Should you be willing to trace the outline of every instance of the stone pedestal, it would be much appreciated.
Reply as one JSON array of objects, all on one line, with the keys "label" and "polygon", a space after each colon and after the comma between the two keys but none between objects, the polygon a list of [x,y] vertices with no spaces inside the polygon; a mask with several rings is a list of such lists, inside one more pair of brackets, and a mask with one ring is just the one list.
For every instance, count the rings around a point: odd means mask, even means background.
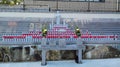
[{"label": "stone pedestal", "polygon": [[25,53],[26,55],[25,47],[23,45],[22,50],[22,60],[25,60],[26,56]]}]

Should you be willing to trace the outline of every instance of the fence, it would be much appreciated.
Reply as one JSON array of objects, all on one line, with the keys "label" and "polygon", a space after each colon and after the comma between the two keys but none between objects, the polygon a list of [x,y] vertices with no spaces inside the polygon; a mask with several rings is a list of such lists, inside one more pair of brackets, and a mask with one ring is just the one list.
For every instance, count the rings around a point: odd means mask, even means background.
[{"label": "fence", "polygon": [[17,5],[13,6],[5,5],[0,5],[0,12],[49,12],[50,10],[48,5],[36,5],[24,4],[26,5],[22,4],[24,5]]},{"label": "fence", "polygon": [[9,6],[0,5],[0,11],[3,12],[46,12],[60,10],[58,11],[63,11],[78,12],[91,12],[89,11],[94,12],[119,12],[120,10],[120,6],[119,8],[120,3],[119,0],[106,0],[103,2],[96,2],[82,1],[84,2],[78,1],[58,1],[60,0],[56,1],[58,0],[54,1],[29,1],[25,0],[24,4],[21,5]]}]

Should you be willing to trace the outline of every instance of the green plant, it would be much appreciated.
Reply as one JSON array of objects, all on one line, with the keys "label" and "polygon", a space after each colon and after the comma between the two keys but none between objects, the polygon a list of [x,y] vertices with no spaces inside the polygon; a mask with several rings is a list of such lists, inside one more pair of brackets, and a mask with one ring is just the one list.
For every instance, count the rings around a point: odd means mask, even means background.
[{"label": "green plant", "polygon": [[77,27],[76,26],[75,32],[78,37],[82,36],[81,35],[80,29]]},{"label": "green plant", "polygon": [[47,29],[48,28],[44,27],[42,29],[42,36],[44,36],[44,38],[47,34]]},{"label": "green plant", "polygon": [[20,3],[24,1],[22,0],[2,0],[0,3],[1,4],[5,5],[9,5],[12,6],[22,4]]}]

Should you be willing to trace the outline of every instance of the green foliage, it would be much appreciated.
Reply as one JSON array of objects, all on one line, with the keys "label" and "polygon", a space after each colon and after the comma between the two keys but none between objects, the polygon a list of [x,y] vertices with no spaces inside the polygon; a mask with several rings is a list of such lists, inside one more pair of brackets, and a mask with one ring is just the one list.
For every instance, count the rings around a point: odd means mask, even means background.
[{"label": "green foliage", "polygon": [[75,32],[78,37],[82,36],[81,35],[80,29],[77,27],[76,26]]},{"label": "green foliage", "polygon": [[10,1],[9,5],[12,6],[16,5],[15,4],[15,2],[14,1]]},{"label": "green foliage", "polygon": [[9,4],[9,0],[2,0],[1,3],[2,4]]},{"label": "green foliage", "polygon": [[19,5],[22,1],[23,0],[13,0],[15,4],[15,5]]},{"label": "green foliage", "polygon": [[0,3],[0,4],[5,5],[10,5],[11,6],[18,5],[24,0],[2,0]]},{"label": "green foliage", "polygon": [[44,36],[44,38],[47,34],[47,29],[48,28],[44,27],[42,29],[42,36]]}]

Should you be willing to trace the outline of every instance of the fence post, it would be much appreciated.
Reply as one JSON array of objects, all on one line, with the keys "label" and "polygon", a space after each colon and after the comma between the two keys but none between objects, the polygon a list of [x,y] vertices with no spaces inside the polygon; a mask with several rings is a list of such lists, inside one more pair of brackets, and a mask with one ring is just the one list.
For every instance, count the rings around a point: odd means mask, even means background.
[{"label": "fence post", "polygon": [[90,0],[88,0],[88,10],[86,11],[90,12]]}]

